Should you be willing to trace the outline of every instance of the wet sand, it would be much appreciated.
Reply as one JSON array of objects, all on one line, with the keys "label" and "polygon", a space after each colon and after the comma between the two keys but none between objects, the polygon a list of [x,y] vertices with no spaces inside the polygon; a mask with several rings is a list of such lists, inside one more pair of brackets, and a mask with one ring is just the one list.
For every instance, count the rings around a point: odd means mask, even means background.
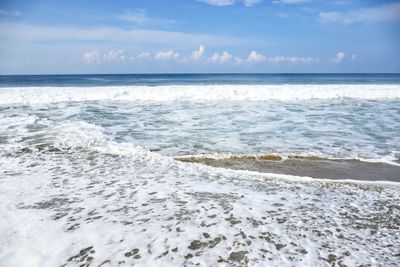
[{"label": "wet sand", "polygon": [[318,158],[294,157],[283,160],[278,157],[269,156],[269,160],[244,156],[242,157],[233,157],[220,159],[216,159],[207,157],[188,157],[176,158],[177,160],[185,162],[201,163],[209,166],[226,168],[238,170],[246,170],[267,173],[272,173],[320,178],[340,180],[343,179],[362,180],[375,181],[389,181],[400,182],[400,166],[384,163],[367,162],[356,160],[335,160]]}]

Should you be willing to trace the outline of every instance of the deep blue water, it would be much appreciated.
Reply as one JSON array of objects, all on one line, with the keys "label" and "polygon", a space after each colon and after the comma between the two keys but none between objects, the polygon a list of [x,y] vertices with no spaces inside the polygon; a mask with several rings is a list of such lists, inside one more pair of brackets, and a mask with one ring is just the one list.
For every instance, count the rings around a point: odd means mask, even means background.
[{"label": "deep blue water", "polygon": [[206,85],[213,84],[400,84],[400,74],[114,74],[100,75],[8,75],[0,76],[0,87],[37,86],[108,86],[131,85],[146,85],[150,86],[165,85],[179,85],[202,84]]}]

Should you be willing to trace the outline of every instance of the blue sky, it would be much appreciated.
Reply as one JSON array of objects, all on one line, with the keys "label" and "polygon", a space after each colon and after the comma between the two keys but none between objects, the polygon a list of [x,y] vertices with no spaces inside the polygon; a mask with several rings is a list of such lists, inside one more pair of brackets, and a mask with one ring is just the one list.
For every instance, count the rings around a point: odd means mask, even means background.
[{"label": "blue sky", "polygon": [[400,72],[400,1],[336,0],[329,1],[317,0],[156,0],[91,0],[71,0],[67,1],[43,0],[0,0],[0,74],[108,73],[240,72]]}]

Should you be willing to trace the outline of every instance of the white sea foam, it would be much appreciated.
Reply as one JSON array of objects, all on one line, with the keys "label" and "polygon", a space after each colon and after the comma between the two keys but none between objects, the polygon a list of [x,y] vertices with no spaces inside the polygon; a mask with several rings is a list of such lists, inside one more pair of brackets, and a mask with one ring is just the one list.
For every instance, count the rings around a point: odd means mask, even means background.
[{"label": "white sea foam", "polygon": [[[218,266],[221,260],[228,266],[237,266],[245,264],[252,266],[325,266],[326,261],[333,258],[349,266],[357,264],[383,264],[387,266],[395,266],[396,223],[398,212],[395,208],[387,209],[398,203],[398,186],[394,185],[354,183],[340,183],[301,177],[228,170],[178,162],[171,158],[131,147],[129,156],[117,157],[102,153],[95,155],[81,151],[64,154],[41,153],[35,156],[25,154],[17,158],[0,156],[0,233],[0,266],[72,266],[89,263],[96,265],[121,266],[181,266],[185,265]],[[77,124],[70,127],[93,131],[93,128]],[[385,252],[388,257],[381,257],[380,252]],[[378,219],[385,215],[384,222]]]},{"label": "white sea foam", "polygon": [[385,85],[370,84],[364,85],[346,84],[348,85],[333,84],[335,85],[201,85],[179,86],[158,86],[154,87],[144,86],[91,87],[36,87],[0,88],[0,105],[18,105],[41,104],[68,101],[101,101],[105,100],[126,101],[164,101],[187,100],[230,100],[234,101],[245,100],[252,101],[275,100],[296,100],[319,99],[341,99],[345,98],[356,99],[396,99],[400,98],[400,85],[389,84]]},{"label": "white sea foam", "polygon": [[[350,92],[354,86],[297,86],[287,88],[286,96],[273,86],[222,86],[172,87],[26,88],[0,89],[0,104],[5,105],[32,105],[13,108],[1,107],[0,130],[0,266],[75,266],[84,264],[98,266],[294,266],[327,266],[329,261],[342,265],[396,266],[398,250],[399,184],[387,182],[339,182],[305,177],[223,169],[176,161],[171,157],[151,152],[142,147],[172,146],[174,151],[189,151],[196,145],[210,143],[209,147],[246,149],[255,143],[268,148],[261,140],[270,139],[279,147],[292,147],[294,142],[302,143],[303,152],[317,139],[306,131],[301,142],[302,132],[285,135],[299,129],[316,127],[328,133],[314,150],[320,151],[341,139],[342,134],[330,131],[352,124],[353,120],[336,121],[338,115],[358,121],[361,131],[345,129],[344,148],[363,146],[373,152],[383,143],[394,148],[393,157],[398,158],[397,136],[389,128],[375,141],[366,132],[378,133],[381,126],[395,128],[397,119],[396,101],[378,106],[385,115],[364,119],[364,111],[371,109],[370,103],[355,115],[350,112],[366,103],[347,106],[340,103],[333,108],[322,105],[289,105],[285,103],[258,103],[209,104],[161,103],[133,105],[129,103],[65,103],[37,108],[33,105],[68,101],[103,100],[252,100],[281,99],[285,100],[323,98],[398,99],[398,86],[360,86],[361,92]],[[349,144],[351,139],[363,140],[366,135],[369,142]],[[252,124],[267,125],[271,128],[252,128]],[[348,107],[336,114],[331,110]],[[258,134],[272,131],[269,135]],[[317,111],[309,113],[306,108]]]},{"label": "white sea foam", "polygon": [[376,158],[364,158],[360,156],[356,155],[351,156],[343,157],[334,156],[327,154],[312,152],[307,152],[306,151],[299,153],[282,153],[260,154],[247,154],[225,153],[199,154],[187,155],[175,156],[176,159],[180,160],[199,159],[197,160],[205,159],[222,160],[235,158],[237,159],[241,158],[246,159],[253,158],[260,159],[269,157],[273,160],[285,160],[289,158],[319,159],[334,160],[357,160],[366,162],[377,163],[384,163],[397,166],[400,166],[400,163],[397,162],[399,159],[392,154],[380,157],[376,154]]}]

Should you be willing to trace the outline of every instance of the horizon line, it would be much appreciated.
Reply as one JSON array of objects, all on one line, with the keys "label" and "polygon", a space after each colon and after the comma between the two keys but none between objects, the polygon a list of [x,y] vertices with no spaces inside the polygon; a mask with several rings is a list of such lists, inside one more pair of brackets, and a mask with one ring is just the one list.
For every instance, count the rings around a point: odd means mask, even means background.
[{"label": "horizon line", "polygon": [[201,72],[174,72],[168,73],[156,72],[152,73],[147,73],[60,73],[54,74],[56,73],[48,74],[0,74],[0,77],[5,76],[74,76],[97,75],[357,75],[400,75],[400,72],[225,72],[217,72],[213,73]]}]

